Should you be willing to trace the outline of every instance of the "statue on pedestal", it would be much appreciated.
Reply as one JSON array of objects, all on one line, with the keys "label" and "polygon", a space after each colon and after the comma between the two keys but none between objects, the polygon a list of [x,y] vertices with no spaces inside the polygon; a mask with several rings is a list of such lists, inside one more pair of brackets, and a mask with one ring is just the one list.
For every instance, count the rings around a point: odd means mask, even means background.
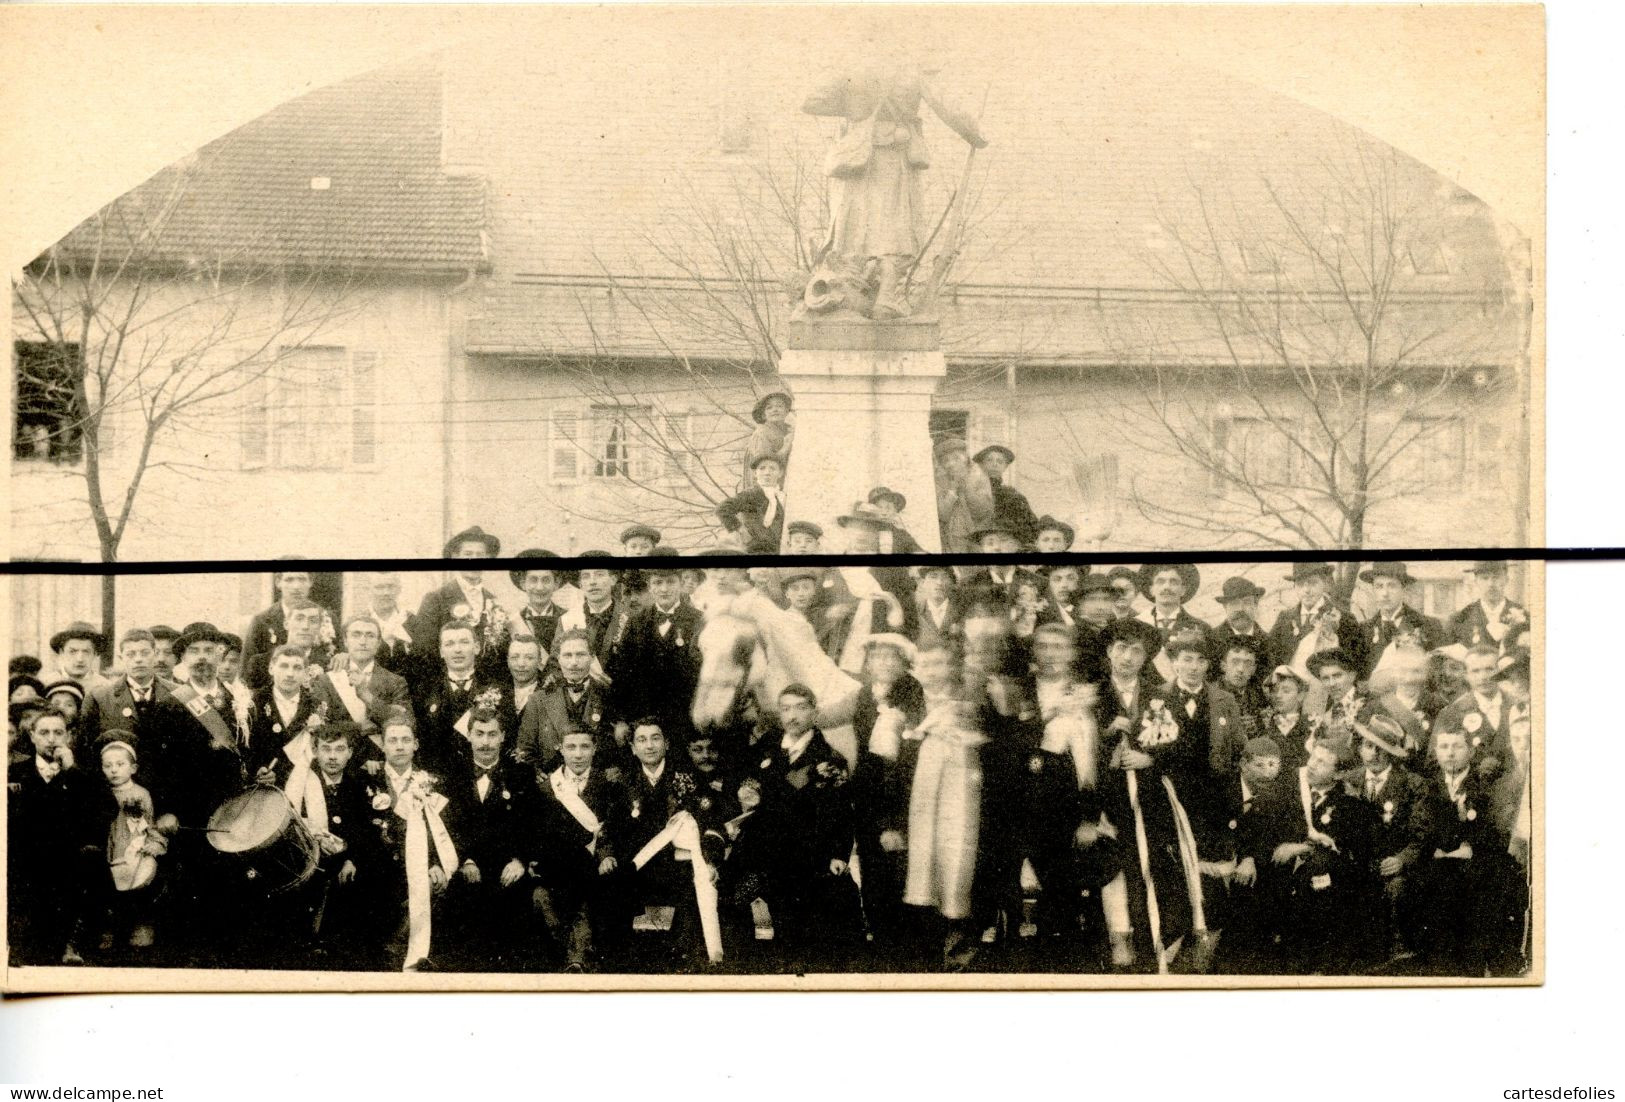
[{"label": "statue on pedestal", "polygon": [[947,105],[934,88],[929,73],[909,64],[892,67],[873,65],[831,78],[813,91],[802,106],[806,114],[845,119],[844,130],[826,155],[824,170],[830,178],[831,223],[827,237],[801,298],[808,312],[820,315],[845,310],[876,320],[894,320],[910,314],[905,280],[922,251],[920,174],[931,164],[919,114],[922,102],[976,150],[987,144],[971,114]]}]

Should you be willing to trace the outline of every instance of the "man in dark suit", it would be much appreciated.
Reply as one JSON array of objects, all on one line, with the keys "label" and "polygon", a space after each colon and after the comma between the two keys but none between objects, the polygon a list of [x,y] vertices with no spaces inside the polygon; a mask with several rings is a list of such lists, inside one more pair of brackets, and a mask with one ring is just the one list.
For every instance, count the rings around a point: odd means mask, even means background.
[{"label": "man in dark suit", "polygon": [[1256,731],[1258,716],[1270,704],[1262,684],[1264,673],[1268,668],[1264,664],[1263,655],[1268,641],[1263,636],[1234,636],[1223,642],[1214,641],[1212,650],[1216,663],[1213,680],[1234,697],[1241,715],[1245,737],[1251,737]]},{"label": "man in dark suit", "polygon": [[1423,651],[1430,651],[1446,643],[1445,631],[1439,622],[1405,603],[1405,590],[1416,582],[1408,573],[1407,564],[1396,562],[1378,562],[1360,574],[1360,579],[1372,587],[1375,606],[1374,614],[1360,628],[1363,634],[1362,679],[1368,679],[1388,647],[1403,636],[1410,636]]},{"label": "man in dark suit", "polygon": [[811,689],[796,683],[782,689],[777,703],[783,732],[779,745],[768,748],[753,770],[764,791],[764,800],[783,814],[783,844],[771,877],[772,897],[767,900],[777,939],[792,961],[828,967],[838,965],[852,949],[862,930],[855,887],[847,873],[854,842],[853,812],[845,790],[848,766],[816,727],[817,699]]},{"label": "man in dark suit", "polygon": [[1465,732],[1472,752],[1474,770],[1487,782],[1495,782],[1507,766],[1512,753],[1510,742],[1512,699],[1502,691],[1497,677],[1499,657],[1493,644],[1481,644],[1469,650],[1464,661],[1467,690],[1439,711],[1434,726],[1435,734],[1448,730]]},{"label": "man in dark suit", "polygon": [[[1274,659],[1277,664],[1293,665],[1299,656],[1300,646],[1307,637],[1318,634],[1335,639],[1336,645],[1357,660],[1362,651],[1363,636],[1352,614],[1331,596],[1334,569],[1329,562],[1297,562],[1287,579],[1296,585],[1297,603],[1279,614],[1269,633]],[[1323,643],[1317,643],[1313,649],[1327,649]]]},{"label": "man in dark suit", "polygon": [[692,729],[689,714],[699,677],[701,658],[698,639],[703,620],[698,610],[682,597],[678,559],[647,559],[652,564],[644,569],[653,603],[632,616],[610,677],[618,709],[625,715],[652,715],[658,718],[671,743],[685,747]]},{"label": "man in dark suit", "polygon": [[935,648],[945,640],[957,636],[962,632],[963,614],[957,598],[955,578],[952,567],[944,564],[933,564],[923,567],[916,584],[915,603],[918,628],[916,643],[923,648]]},{"label": "man in dark suit", "polygon": [[901,523],[901,514],[906,507],[906,497],[901,493],[884,486],[877,486],[867,494],[867,502],[877,507],[889,523],[889,527],[879,534],[880,554],[910,554],[919,553],[924,550]]},{"label": "man in dark suit", "polygon": [[74,943],[90,872],[99,864],[101,878],[106,879],[105,851],[106,837],[93,834],[96,823],[106,822],[93,812],[97,799],[111,800],[104,787],[76,765],[71,755],[66,715],[46,703],[31,729],[32,754],[8,767],[8,940],[15,965],[52,965],[83,962]]},{"label": "man in dark suit", "polygon": [[1425,968],[1435,974],[1475,977],[1516,974],[1526,966],[1522,958],[1523,925],[1528,901],[1527,884],[1508,851],[1509,837],[1495,824],[1493,786],[1473,766],[1474,750],[1465,732],[1442,726],[1434,734],[1434,756],[1439,768],[1430,781],[1435,829],[1431,852],[1422,858],[1427,866],[1418,900],[1417,940]]},{"label": "man in dark suit", "polygon": [[590,675],[593,657],[585,630],[565,630],[556,640],[556,659],[561,672],[556,682],[534,691],[520,715],[515,757],[538,771],[551,774],[558,766],[564,736],[571,732],[586,732],[598,740],[598,770],[616,769],[623,764],[620,744],[624,737],[624,727],[610,700],[606,684]]},{"label": "man in dark suit", "polygon": [[118,655],[125,677],[99,685],[88,693],[80,722],[80,746],[86,750],[95,746],[104,727],[132,731],[140,745],[156,745],[156,730],[172,721],[173,698],[169,689],[157,678],[156,641],[147,629],[135,628],[125,632],[119,642]]},{"label": "man in dark suit", "polygon": [[[544,657],[543,679],[552,671],[551,654],[560,622],[566,610],[555,602],[554,598],[561,584],[575,584],[573,573],[544,568],[540,563],[523,569],[509,572],[513,586],[526,595],[526,604],[519,610],[518,618],[525,630],[536,639]],[[519,553],[521,559],[549,559],[558,557],[554,552],[543,549],[528,549]],[[520,624],[515,624],[515,631],[520,630]]]},{"label": "man in dark suit", "polygon": [[1106,657],[1106,629],[1115,619],[1116,590],[1110,578],[1105,574],[1091,573],[1083,577],[1076,601],[1077,619],[1076,626],[1080,670],[1084,679],[1097,684],[1103,684],[1109,675]]},{"label": "man in dark suit", "polygon": [[729,498],[716,508],[716,513],[726,531],[739,534],[744,552],[756,554],[771,554],[779,551],[785,523],[785,505],[782,487],[783,467],[775,456],[763,455],[754,460],[751,469],[756,485]]},{"label": "man in dark suit", "polygon": [[[616,655],[625,638],[626,629],[636,608],[636,602],[618,591],[616,572],[600,568],[588,568],[580,571],[578,576],[582,597],[580,606],[570,610],[561,618],[558,629],[561,634],[580,630],[587,635],[592,656],[592,675],[607,682],[616,666]],[[608,557],[608,553],[600,550],[590,550],[582,554],[586,557]],[[555,635],[556,642],[563,635]]]},{"label": "man in dark suit", "polygon": [[586,731],[567,731],[562,738],[559,763],[540,786],[542,805],[540,809],[542,860],[537,863],[538,901],[558,955],[562,957],[567,971],[583,971],[595,962],[595,943],[606,938],[612,947],[625,939],[624,925],[630,916],[617,879],[611,876],[618,866],[613,847],[615,839],[624,835],[629,809],[623,787],[593,766],[598,739]]},{"label": "man in dark suit", "polygon": [[1506,561],[1474,561],[1469,571],[1477,580],[1479,598],[1452,615],[1449,628],[1453,641],[1468,647],[1488,644],[1496,647],[1500,653],[1504,654],[1519,646],[1532,625],[1528,609],[1507,596],[1508,571]]},{"label": "man in dark suit", "polygon": [[437,677],[424,679],[416,685],[413,706],[417,721],[415,759],[421,768],[445,774],[464,763],[468,753],[466,735],[467,721],[473,708],[480,703],[494,707],[501,698],[500,687],[481,673],[476,665],[477,644],[475,628],[467,621],[451,620],[442,625],[439,632],[442,667]]},{"label": "man in dark suit", "polygon": [[1216,656],[1222,656],[1224,649],[1232,639],[1241,638],[1256,640],[1258,648],[1260,672],[1271,670],[1282,661],[1271,645],[1268,634],[1257,619],[1260,598],[1267,592],[1246,578],[1236,576],[1226,579],[1217,600],[1225,614],[1225,619],[1211,629]]},{"label": "man in dark suit", "polygon": [[[1164,648],[1177,633],[1195,631],[1204,642],[1210,633],[1208,626],[1185,609],[1184,604],[1195,596],[1200,587],[1200,576],[1197,566],[1188,563],[1148,564],[1141,567],[1138,577],[1140,591],[1152,602],[1152,606],[1136,618],[1158,629]],[[1166,676],[1168,671],[1164,664],[1169,660],[1164,654],[1153,654],[1152,659],[1159,672]]]},{"label": "man in dark suit", "polygon": [[[1267,735],[1252,736],[1244,746],[1238,774],[1218,781],[1207,802],[1205,821],[1197,837],[1204,864],[1204,888],[1213,890],[1208,919],[1210,928],[1221,932],[1215,970],[1224,973],[1267,973],[1275,969],[1270,917],[1258,890],[1259,864],[1257,835],[1265,818],[1264,810],[1280,797],[1282,759],[1279,745]],[[1227,885],[1215,886],[1210,866],[1222,877],[1227,866],[1232,871]]]},{"label": "man in dark suit", "polygon": [[376,659],[380,665],[393,673],[410,677],[419,665],[412,650],[412,641],[417,625],[417,616],[399,605],[401,586],[399,576],[392,572],[379,572],[372,575],[368,584],[369,600],[367,611],[379,625],[380,639]]},{"label": "man in dark suit", "polygon": [[[441,587],[426,594],[420,605],[413,630],[412,650],[425,658],[439,653],[440,629],[447,621],[460,620],[472,624],[475,640],[476,665],[490,680],[502,677],[511,625],[506,611],[491,592],[483,586],[483,570],[461,568]],[[500,550],[500,541],[477,525],[452,537],[445,546],[445,557],[474,560],[496,556]]]},{"label": "man in dark suit", "polygon": [[284,784],[304,749],[285,749],[295,739],[302,739],[325,721],[326,707],[313,692],[305,688],[306,663],[303,648],[283,643],[268,653],[270,684],[253,692],[244,756],[248,772],[259,783]]},{"label": "man in dark suit", "polygon": [[[292,641],[289,633],[288,614],[295,605],[310,599],[314,580],[311,572],[299,570],[274,573],[272,579],[274,604],[253,617],[243,640],[242,666],[245,672],[245,680],[256,666],[263,666],[265,657],[275,647]],[[325,610],[317,623],[318,634],[326,617]],[[250,682],[251,687],[260,687]]]},{"label": "man in dark suit", "polygon": [[[1209,772],[1215,778],[1228,778],[1236,773],[1245,739],[1236,697],[1206,678],[1210,664],[1207,643],[1188,634],[1176,635],[1168,650],[1175,677],[1159,687],[1158,693],[1166,702],[1171,715],[1181,728],[1180,741],[1206,750]],[[1195,817],[1200,811],[1196,806],[1212,786],[1194,778],[1189,792],[1183,797]]]},{"label": "man in dark suit", "polygon": [[449,801],[444,818],[462,864],[448,887],[446,957],[452,968],[469,971],[523,971],[534,965],[534,948],[540,931],[533,918],[531,866],[545,859],[540,846],[540,796],[533,771],[508,759],[502,752],[505,735],[497,710],[478,706],[471,712],[468,727],[470,758],[446,778],[445,791]]},{"label": "man in dark suit", "polygon": [[410,690],[406,679],[384,667],[378,653],[382,643],[382,627],[374,616],[363,614],[349,617],[343,628],[344,655],[332,668],[318,673],[311,685],[312,695],[330,717],[348,716],[351,721],[360,724],[370,723],[380,729],[393,710],[411,707]]},{"label": "man in dark suit", "polygon": [[316,962],[322,966],[344,968],[367,964],[369,919],[362,901],[366,875],[378,875],[377,833],[368,822],[373,812],[360,765],[353,756],[363,737],[360,725],[343,720],[323,724],[313,729],[313,759],[307,772],[289,779],[286,789],[294,808],[318,842],[321,851],[312,900],[311,924]]},{"label": "man in dark suit", "polygon": [[1432,822],[1433,804],[1427,781],[1405,768],[1411,754],[1405,745],[1403,728],[1384,715],[1374,715],[1356,726],[1361,739],[1359,755],[1363,767],[1352,785],[1370,806],[1374,817],[1371,852],[1382,894],[1380,921],[1373,924],[1367,947],[1371,959],[1393,961],[1411,956],[1414,937],[1411,931],[1415,908],[1416,882],[1425,869],[1420,867],[1435,830]]},{"label": "man in dark suit", "polygon": [[1005,483],[1005,476],[1015,460],[1014,452],[1003,445],[995,444],[983,448],[971,459],[987,477],[992,489],[994,523],[1011,532],[1021,548],[1030,547],[1037,534],[1037,518],[1025,495]]},{"label": "man in dark suit", "polygon": [[[279,612],[284,614],[286,629],[286,642],[276,646],[289,645],[300,648],[305,654],[307,661],[307,683],[330,662],[333,652],[332,647],[320,641],[321,629],[326,617],[325,610],[308,598],[288,598]],[[270,685],[270,654],[274,647],[256,655],[243,669],[242,677],[245,685],[256,691]]]}]

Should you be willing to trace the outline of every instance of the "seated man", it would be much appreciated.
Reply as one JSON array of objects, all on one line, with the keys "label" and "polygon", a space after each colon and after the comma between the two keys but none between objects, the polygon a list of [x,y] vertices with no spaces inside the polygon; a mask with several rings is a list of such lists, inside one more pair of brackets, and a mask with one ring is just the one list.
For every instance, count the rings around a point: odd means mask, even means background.
[{"label": "seated man", "polygon": [[566,971],[584,971],[596,965],[596,945],[607,937],[613,947],[624,942],[624,923],[630,919],[617,879],[610,878],[619,865],[613,852],[612,840],[623,831],[628,809],[623,786],[592,767],[598,740],[588,731],[565,731],[560,740],[560,764],[547,774],[541,787],[542,805],[539,812],[542,856],[535,869],[540,885],[536,894],[546,926]]},{"label": "seated man", "polygon": [[1363,799],[1370,805],[1374,817],[1371,853],[1382,894],[1382,909],[1372,926],[1378,943],[1369,946],[1374,959],[1392,962],[1413,957],[1411,927],[1415,905],[1417,868],[1433,835],[1432,806],[1427,783],[1405,767],[1410,756],[1399,724],[1383,715],[1374,715],[1356,726],[1361,739],[1359,753],[1363,767],[1355,783]]},{"label": "seated man", "polygon": [[466,764],[447,778],[445,821],[462,861],[447,893],[448,930],[446,960],[449,966],[460,971],[523,971],[533,964],[532,950],[540,931],[532,927],[531,867],[543,859],[540,843],[540,799],[533,771],[508,759],[503,753],[505,734],[498,711],[479,705],[471,712],[467,734],[471,754]]},{"label": "seated man", "polygon": [[629,771],[627,790],[629,810],[614,849],[624,878],[630,881],[632,896],[641,908],[674,906],[669,953],[675,958],[692,949],[695,910],[692,868],[688,862],[701,855],[680,851],[681,845],[667,830],[678,813],[690,813],[699,789],[692,772],[667,758],[668,740],[656,717],[646,716],[632,724],[631,749],[638,765]]}]

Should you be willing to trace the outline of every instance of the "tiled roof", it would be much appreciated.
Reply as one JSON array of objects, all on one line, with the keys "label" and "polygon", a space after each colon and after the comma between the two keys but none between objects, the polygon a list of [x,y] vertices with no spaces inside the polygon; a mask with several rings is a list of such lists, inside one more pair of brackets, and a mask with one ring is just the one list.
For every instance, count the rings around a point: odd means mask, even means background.
[{"label": "tiled roof", "polygon": [[[298,97],[207,145],[109,205],[109,227],[137,226],[157,219],[167,205],[174,204],[144,255],[159,263],[205,263],[239,258],[256,263],[333,264],[363,269],[462,271],[484,264],[485,183],[481,177],[448,175],[441,168],[441,79],[435,63],[419,61],[370,73]],[[90,219],[58,245],[79,256],[96,247],[96,219]]]}]

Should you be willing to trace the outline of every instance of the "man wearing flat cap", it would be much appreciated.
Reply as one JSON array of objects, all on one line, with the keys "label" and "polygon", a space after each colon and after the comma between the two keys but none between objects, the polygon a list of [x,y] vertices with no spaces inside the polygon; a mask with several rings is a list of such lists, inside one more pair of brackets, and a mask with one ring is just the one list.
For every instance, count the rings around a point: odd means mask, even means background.
[{"label": "man wearing flat cap", "polygon": [[1363,634],[1362,679],[1368,679],[1388,648],[1399,640],[1411,639],[1424,651],[1430,651],[1447,642],[1442,624],[1405,603],[1405,592],[1415,581],[1403,562],[1374,562],[1372,567],[1359,573],[1360,580],[1372,587],[1374,613],[1361,627]]},{"label": "man wearing flat cap", "polygon": [[1485,644],[1495,646],[1500,654],[1507,654],[1519,645],[1532,624],[1528,608],[1507,597],[1508,569],[1505,560],[1474,561],[1467,572],[1475,578],[1478,591],[1478,598],[1454,614],[1449,622],[1449,633],[1453,642],[1469,647]]},{"label": "man wearing flat cap", "polygon": [[476,666],[484,679],[498,681],[505,677],[508,640],[511,630],[508,613],[498,602],[494,594],[483,586],[483,571],[478,568],[477,560],[498,556],[501,548],[500,540],[476,525],[451,537],[443,549],[446,558],[471,560],[468,568],[459,567],[445,584],[425,595],[419,609],[413,631],[412,651],[424,658],[427,669],[436,669],[440,652],[440,628],[451,619],[474,624],[477,653]]},{"label": "man wearing flat cap", "polygon": [[744,552],[754,554],[776,554],[780,549],[785,523],[785,498],[783,490],[783,463],[774,455],[761,455],[754,460],[751,469],[755,484],[750,488],[725,500],[715,510],[723,529],[740,537]]},{"label": "man wearing flat cap", "polygon": [[[1363,637],[1358,625],[1348,609],[1335,600],[1332,594],[1334,570],[1330,562],[1296,562],[1286,579],[1296,587],[1297,602],[1280,613],[1270,631],[1271,645],[1276,662],[1297,666],[1300,659],[1315,651],[1338,647],[1357,659],[1362,652]],[[1314,643],[1305,642],[1315,636]]]},{"label": "man wearing flat cap", "polygon": [[1005,474],[1016,459],[1014,452],[1006,446],[996,444],[985,447],[973,457],[973,462],[987,475],[994,501],[994,522],[1012,532],[1022,547],[1031,547],[1037,535],[1037,518],[1024,494],[1005,483]]}]

